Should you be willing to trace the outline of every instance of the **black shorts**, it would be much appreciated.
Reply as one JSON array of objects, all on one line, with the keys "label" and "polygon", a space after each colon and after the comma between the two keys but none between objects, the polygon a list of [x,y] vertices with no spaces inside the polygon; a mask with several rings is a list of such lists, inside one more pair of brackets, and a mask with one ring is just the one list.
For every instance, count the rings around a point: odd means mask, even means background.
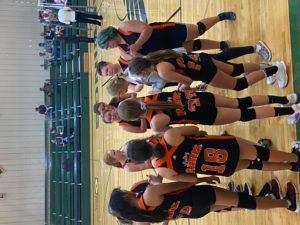
[{"label": "black shorts", "polygon": [[196,111],[192,112],[187,112],[186,118],[192,120],[198,120],[199,122],[199,124],[208,125],[213,125],[216,119],[217,115],[217,108],[214,106],[209,104],[209,103],[200,106],[196,108]]},{"label": "black shorts", "polygon": [[213,94],[209,92],[196,92],[197,96],[199,99],[202,106],[215,106],[215,99],[214,94]]},{"label": "black shorts", "polygon": [[201,71],[203,74],[202,78],[203,77],[204,78],[203,82],[207,83],[207,84],[211,82],[212,78],[213,79],[217,72],[217,68],[213,62],[212,63],[212,59],[210,55],[206,53],[200,53],[201,67]]},{"label": "black shorts", "polygon": [[185,43],[187,36],[187,29],[185,24],[177,23],[175,23],[175,26],[172,26],[165,28],[165,32],[167,37],[168,45],[168,49],[172,49],[182,47],[184,41]]},{"label": "black shorts", "polygon": [[193,201],[192,207],[192,211],[188,217],[191,218],[199,218],[204,216],[210,212],[210,209],[211,205],[215,204],[216,200],[216,196],[215,191],[212,186],[206,185],[201,185],[197,186],[193,186],[190,191],[190,192],[192,196],[192,203]]}]

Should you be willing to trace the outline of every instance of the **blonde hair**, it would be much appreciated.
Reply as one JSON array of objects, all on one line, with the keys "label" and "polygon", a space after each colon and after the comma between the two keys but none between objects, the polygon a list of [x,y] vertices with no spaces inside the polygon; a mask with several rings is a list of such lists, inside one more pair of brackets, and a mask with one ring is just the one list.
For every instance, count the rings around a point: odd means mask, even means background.
[{"label": "blonde hair", "polygon": [[147,110],[164,110],[181,109],[184,107],[183,106],[179,104],[174,102],[164,101],[153,101],[147,104],[136,99],[127,99],[123,101],[118,105],[118,112],[119,116],[121,119],[130,121],[131,120],[136,120],[140,118]]},{"label": "blonde hair", "polygon": [[113,96],[114,97],[119,97],[121,93],[121,91],[127,88],[128,88],[128,82],[123,74],[120,74],[115,76],[108,81],[106,85],[106,89],[109,95]]},{"label": "blonde hair", "polygon": [[129,70],[132,74],[136,74],[138,76],[146,76],[141,73],[145,70],[145,69],[151,67],[149,66],[154,65],[163,60],[175,58],[179,58],[183,55],[173,50],[160,50],[148,54],[146,57],[135,57],[129,62],[128,66]]},{"label": "blonde hair", "polygon": [[115,159],[111,157],[108,153],[109,152],[106,152],[103,157],[103,159],[104,163],[110,166],[113,166],[118,168],[122,168],[122,164],[119,162],[115,162]]}]

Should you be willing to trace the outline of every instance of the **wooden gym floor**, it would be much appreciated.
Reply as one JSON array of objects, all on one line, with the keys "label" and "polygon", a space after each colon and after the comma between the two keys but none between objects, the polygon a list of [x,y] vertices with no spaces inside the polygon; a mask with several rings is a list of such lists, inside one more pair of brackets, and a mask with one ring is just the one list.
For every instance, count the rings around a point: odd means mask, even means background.
[{"label": "wooden gym floor", "polygon": [[[291,69],[291,52],[288,0],[241,0],[237,1],[227,0],[188,0],[184,1],[176,0],[145,0],[145,6],[149,22],[166,21],[176,9],[181,6],[181,11],[170,21],[188,23],[195,23],[206,17],[214,16],[221,12],[231,10],[236,12],[237,20],[233,22],[220,22],[201,37],[216,40],[229,40],[232,46],[254,45],[259,40],[263,40],[270,48],[273,54],[273,60],[284,60],[288,66],[289,83],[286,89],[278,89],[277,84],[268,87],[264,80],[237,94],[232,91],[221,91],[210,87],[208,91],[228,96],[239,97],[257,94],[268,94],[285,95],[293,92],[293,75]],[[107,205],[110,192],[115,187],[129,188],[135,182],[145,178],[145,174],[153,173],[153,171],[126,173],[122,170],[106,166],[102,161],[103,154],[106,150],[118,148],[127,141],[134,138],[145,137],[151,134],[133,134],[123,131],[116,125],[103,124],[91,110],[90,118],[91,136],[91,209],[91,220],[94,225],[106,225],[117,224],[115,218],[108,214]],[[218,133],[222,130],[227,130],[230,134],[237,135],[255,141],[261,138],[270,138],[273,142],[273,147],[285,151],[290,151],[290,142],[296,138],[295,126],[287,125],[286,118],[276,118],[244,123],[236,123],[225,126],[198,126],[212,134]],[[300,219],[300,214],[295,214],[283,209],[278,209],[267,211],[252,211],[246,210],[238,212],[222,213],[212,213],[203,218],[195,220],[180,220],[169,224],[215,224],[222,225],[239,224],[250,225],[259,224],[276,225],[283,224],[296,225]],[[257,193],[265,182],[277,176],[285,193],[285,184],[289,181],[293,181],[299,187],[299,175],[289,171],[275,172],[242,171],[229,178],[222,178],[221,186],[225,186],[229,180],[233,180],[235,184],[247,182],[253,185],[254,193]],[[89,48],[90,56],[90,100],[91,108],[94,103],[100,101],[109,102],[109,97],[101,86],[106,79],[96,75],[95,64],[99,61],[103,60],[115,62],[119,54],[115,50],[104,51],[93,45]],[[117,27],[120,22],[118,18],[122,18],[127,14],[122,0],[90,0],[89,4],[97,6],[97,11],[104,16],[104,26],[112,25]],[[237,59],[235,62],[262,62],[256,54]],[[98,32],[99,28],[91,27],[91,37]],[[139,94],[139,96],[145,95],[147,89]]]}]

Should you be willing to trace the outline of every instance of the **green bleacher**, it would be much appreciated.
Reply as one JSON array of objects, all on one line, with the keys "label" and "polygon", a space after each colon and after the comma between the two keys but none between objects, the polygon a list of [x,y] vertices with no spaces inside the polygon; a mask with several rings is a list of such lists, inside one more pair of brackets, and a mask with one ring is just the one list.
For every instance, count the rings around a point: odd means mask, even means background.
[{"label": "green bleacher", "polygon": [[[50,69],[50,80],[54,87],[55,94],[50,97],[45,97],[45,103],[54,107],[53,116],[45,122],[46,128],[46,159],[49,171],[46,171],[45,187],[45,224],[62,225],[90,225],[90,175],[89,120],[89,103],[88,80],[88,74],[84,72],[84,65],[83,54],[88,52],[88,47],[86,43],[75,44],[61,43],[56,44],[55,51],[60,51],[61,63],[56,62]],[[55,139],[55,134],[49,134],[51,127],[64,126],[64,130],[65,136],[71,136],[71,129],[74,130],[74,142],[68,143],[61,147],[50,143],[50,139]],[[81,23],[81,30],[67,28],[65,35],[87,34],[86,25]],[[72,5],[87,5],[86,0],[67,1]]]}]

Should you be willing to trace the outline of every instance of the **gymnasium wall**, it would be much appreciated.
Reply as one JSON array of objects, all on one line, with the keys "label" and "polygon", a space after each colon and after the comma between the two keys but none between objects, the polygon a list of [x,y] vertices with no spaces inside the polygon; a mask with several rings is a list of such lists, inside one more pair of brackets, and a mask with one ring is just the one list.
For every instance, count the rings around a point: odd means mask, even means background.
[{"label": "gymnasium wall", "polygon": [[44,224],[45,204],[45,131],[44,127],[45,121],[44,117],[33,110],[38,105],[43,104],[44,100],[44,93],[39,91],[39,87],[43,86],[44,80],[47,79],[49,72],[43,70],[39,65],[44,63],[42,58],[38,56],[39,51],[44,50],[38,47],[38,43],[43,41],[38,34],[42,31],[42,27],[37,18],[37,0],[16,1],[4,0],[0,0],[0,163],[7,171],[0,176],[0,193],[4,193],[4,198],[0,198],[0,225],[39,225]]}]

